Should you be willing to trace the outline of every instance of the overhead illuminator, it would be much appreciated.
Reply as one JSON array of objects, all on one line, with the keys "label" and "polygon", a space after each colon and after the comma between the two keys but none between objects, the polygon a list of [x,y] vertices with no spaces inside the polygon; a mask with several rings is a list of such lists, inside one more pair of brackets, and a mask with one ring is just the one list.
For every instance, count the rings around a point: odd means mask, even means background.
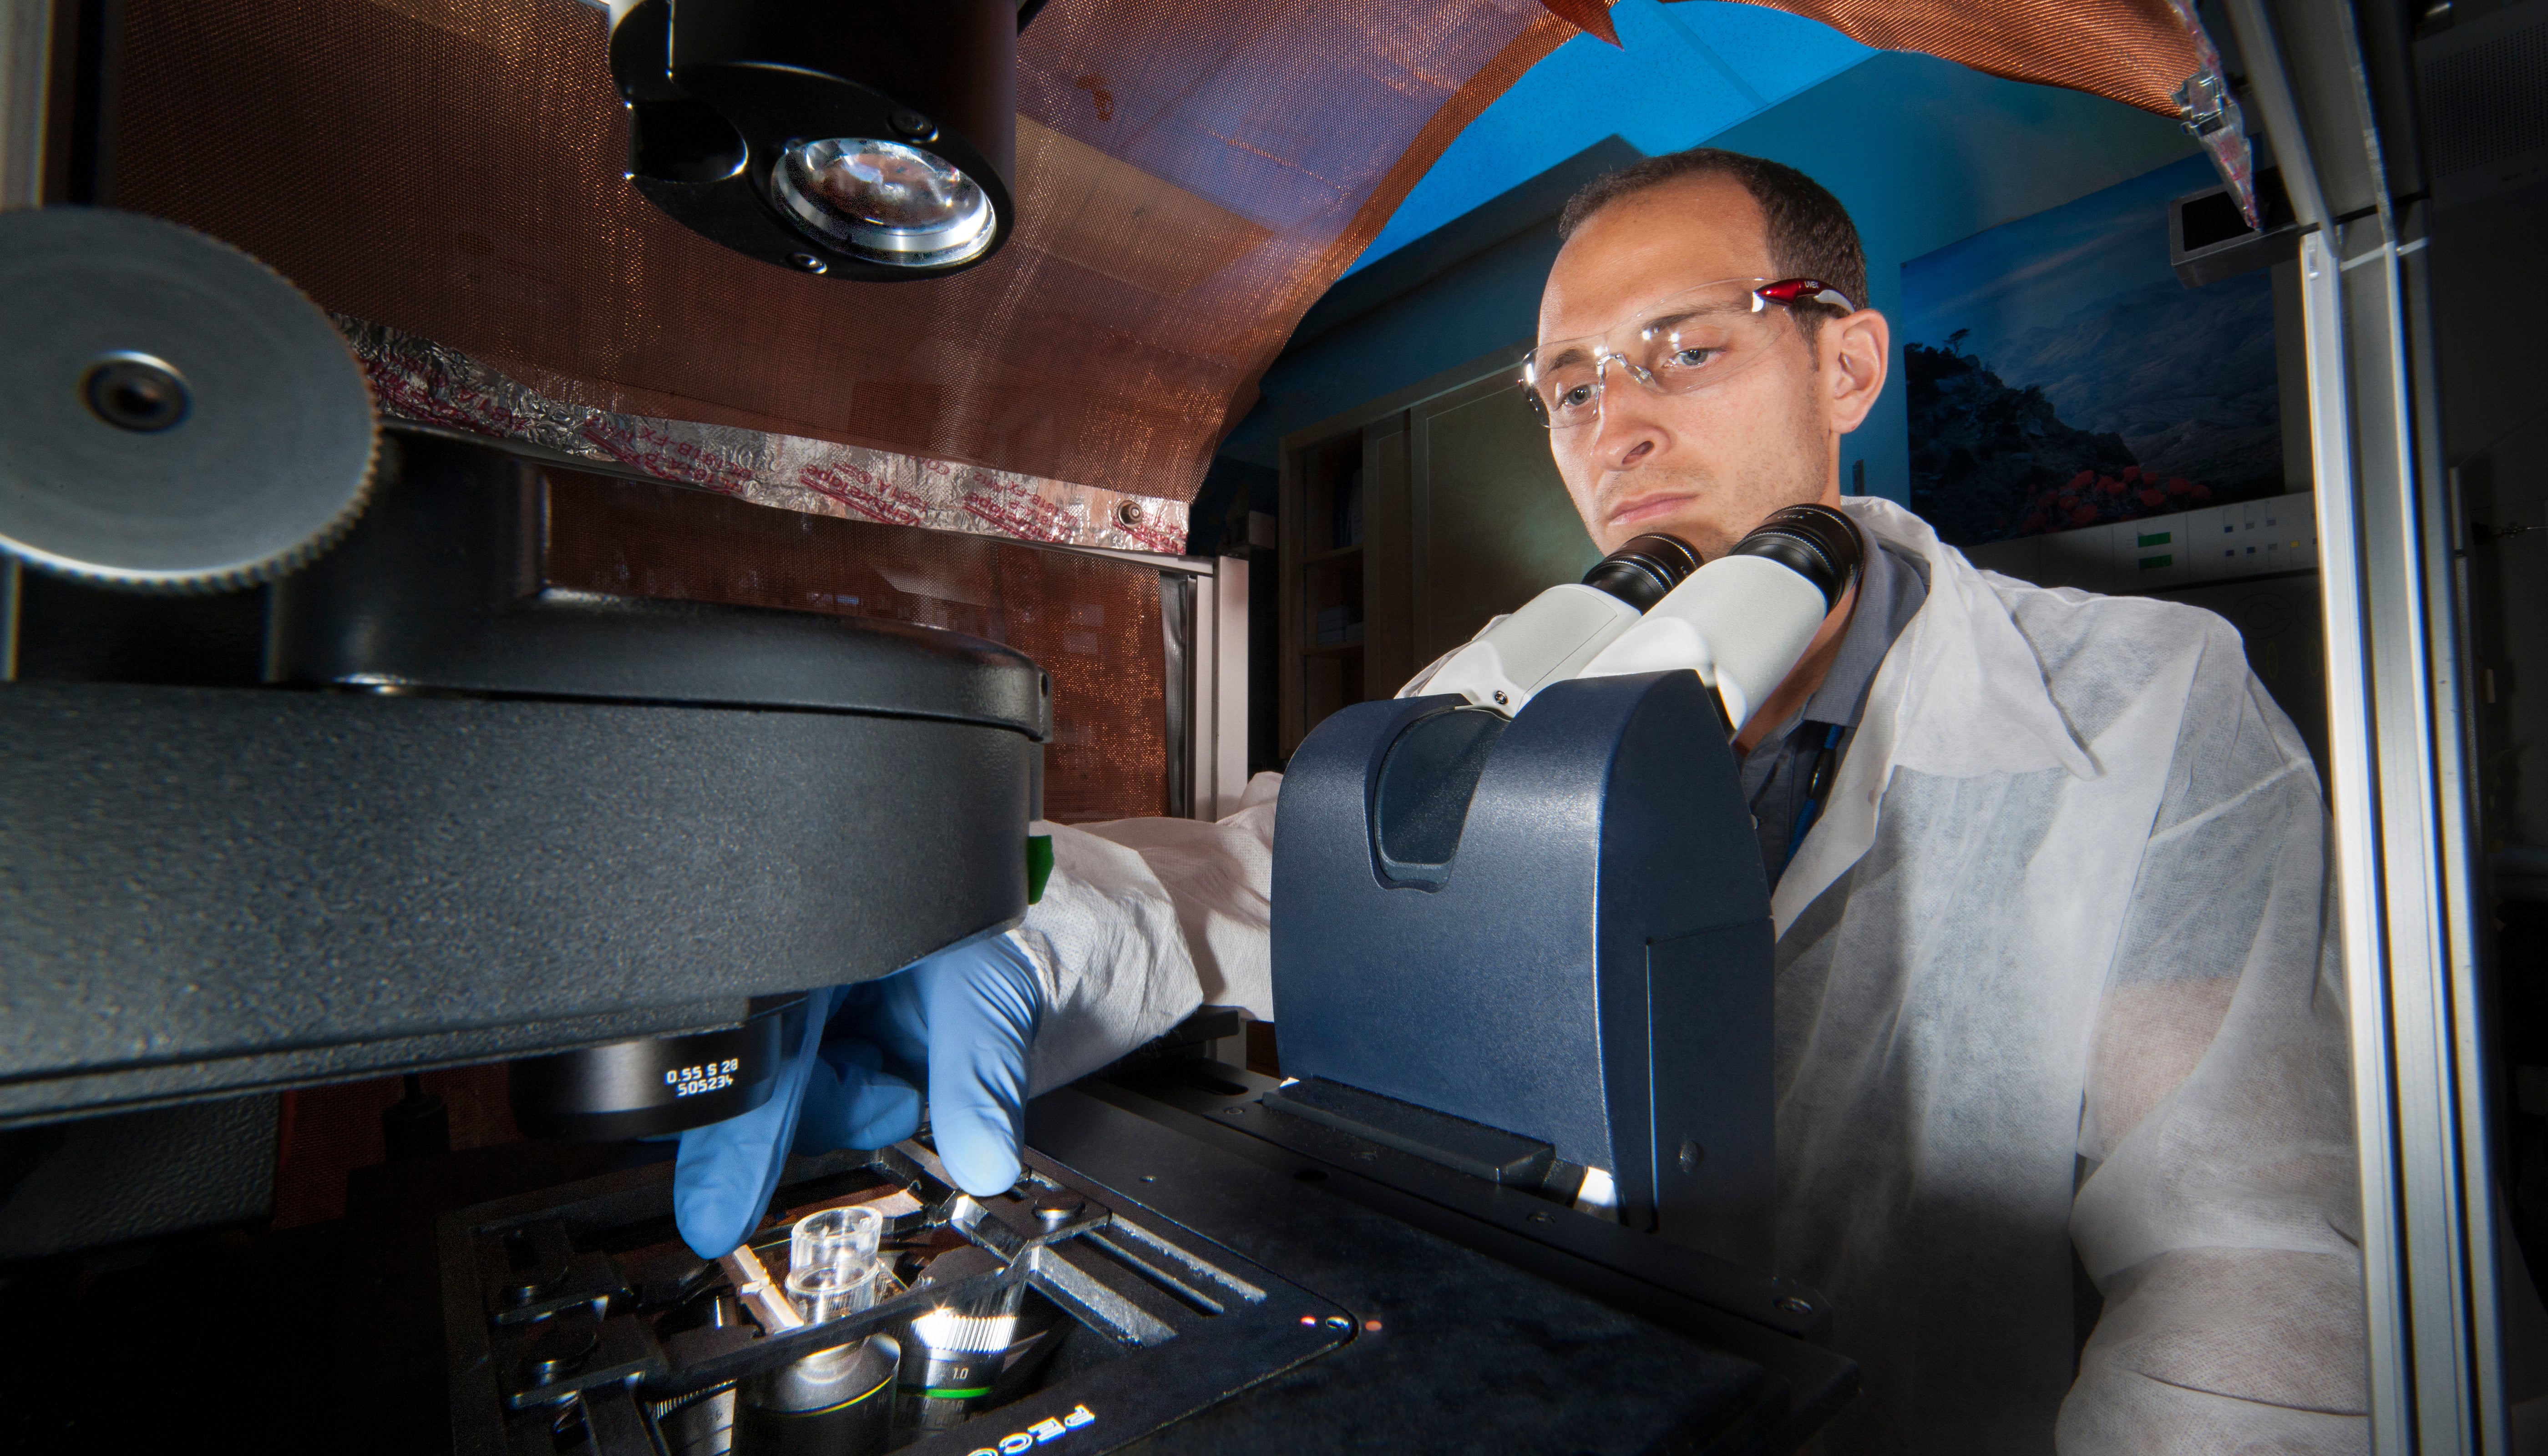
[{"label": "overhead illuminator", "polygon": [[864,282],[943,277],[994,254],[1014,228],[1016,37],[1033,10],[1009,0],[946,0],[922,6],[866,0],[642,0],[619,16],[610,35],[610,66],[630,113],[630,180],[651,202],[695,231],[737,252],[800,272]]}]

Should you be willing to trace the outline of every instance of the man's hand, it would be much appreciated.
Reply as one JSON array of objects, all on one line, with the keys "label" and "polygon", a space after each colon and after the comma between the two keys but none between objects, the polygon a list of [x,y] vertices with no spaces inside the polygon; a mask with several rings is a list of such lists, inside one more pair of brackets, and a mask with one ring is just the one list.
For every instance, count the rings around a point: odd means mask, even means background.
[{"label": "man's hand", "polygon": [[768,1208],[787,1152],[885,1146],[917,1132],[925,1082],[940,1160],[960,1188],[979,1197],[1007,1191],[1018,1179],[1029,1049],[1045,1009],[1042,989],[1026,955],[1003,933],[960,944],[872,982],[810,993],[802,1041],[792,1048],[771,1100],[756,1111],[682,1135],[675,1183],[676,1218],[683,1239],[704,1258],[722,1257],[753,1231]]}]

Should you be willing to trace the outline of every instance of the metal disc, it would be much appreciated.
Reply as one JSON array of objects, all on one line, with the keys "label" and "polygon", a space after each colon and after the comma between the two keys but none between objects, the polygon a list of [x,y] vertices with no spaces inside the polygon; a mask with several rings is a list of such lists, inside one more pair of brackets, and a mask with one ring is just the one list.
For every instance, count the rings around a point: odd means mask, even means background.
[{"label": "metal disc", "polygon": [[378,443],[377,417],[362,370],[325,316],[278,274],[228,245],[163,221],[104,210],[59,208],[0,213],[0,547],[45,569],[105,585],[147,591],[216,591],[248,586],[288,572],[333,543],[364,505]]}]

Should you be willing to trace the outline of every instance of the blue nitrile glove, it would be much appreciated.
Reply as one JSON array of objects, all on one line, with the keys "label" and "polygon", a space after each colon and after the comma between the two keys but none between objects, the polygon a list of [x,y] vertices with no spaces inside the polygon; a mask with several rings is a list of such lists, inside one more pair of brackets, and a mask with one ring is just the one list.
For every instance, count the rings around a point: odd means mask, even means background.
[{"label": "blue nitrile glove", "polygon": [[925,1079],[939,1158],[959,1187],[980,1197],[1007,1191],[1018,1180],[1029,1049],[1045,1007],[1041,986],[1023,950],[1005,934],[992,934],[949,948],[877,980],[810,993],[805,1027],[768,1103],[750,1113],[682,1134],[675,1182],[676,1216],[683,1239],[702,1257],[722,1257],[754,1230],[769,1206],[786,1154],[883,1146],[912,1135],[919,1125]]}]

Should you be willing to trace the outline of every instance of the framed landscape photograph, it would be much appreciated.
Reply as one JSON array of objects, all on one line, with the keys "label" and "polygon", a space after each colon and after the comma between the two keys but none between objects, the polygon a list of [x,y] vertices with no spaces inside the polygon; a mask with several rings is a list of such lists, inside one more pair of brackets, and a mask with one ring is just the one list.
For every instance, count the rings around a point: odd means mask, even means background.
[{"label": "framed landscape photograph", "polygon": [[2189,290],[2169,265],[2167,203],[2215,182],[2209,157],[2198,154],[2051,210],[2000,226],[1903,264],[1901,306],[1910,435],[1910,503],[1950,545],[1970,546],[2281,494],[2285,486],[2271,273],[2263,269]]}]

